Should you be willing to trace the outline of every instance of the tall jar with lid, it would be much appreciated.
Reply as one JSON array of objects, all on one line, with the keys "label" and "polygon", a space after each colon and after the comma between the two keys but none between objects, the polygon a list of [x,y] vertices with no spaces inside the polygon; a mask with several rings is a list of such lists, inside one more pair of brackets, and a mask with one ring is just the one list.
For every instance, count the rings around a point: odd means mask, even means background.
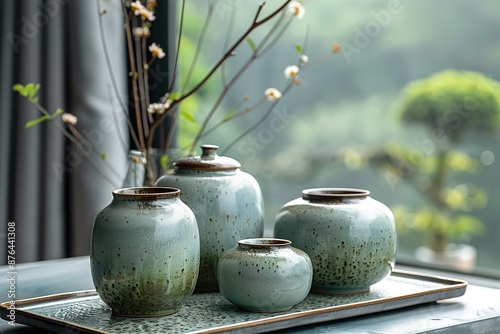
[{"label": "tall jar with lid", "polygon": [[217,274],[217,267],[220,255],[225,251],[231,249],[239,240],[262,237],[264,228],[264,206],[260,186],[254,177],[240,169],[240,163],[232,158],[216,155],[217,145],[202,145],[202,155],[182,158],[174,163],[174,171],[159,178],[156,182],[157,186],[172,187],[181,189],[181,200],[188,205],[195,214],[200,234],[200,270],[195,290],[199,292],[218,291]]}]

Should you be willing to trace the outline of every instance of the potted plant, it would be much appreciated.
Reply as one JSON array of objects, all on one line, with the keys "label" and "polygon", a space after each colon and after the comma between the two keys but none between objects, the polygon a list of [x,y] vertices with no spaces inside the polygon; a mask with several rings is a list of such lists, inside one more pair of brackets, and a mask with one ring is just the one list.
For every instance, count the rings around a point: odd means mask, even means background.
[{"label": "potted plant", "polygon": [[462,269],[468,269],[475,265],[475,251],[471,246],[457,243],[466,236],[482,233],[485,229],[483,222],[474,216],[471,212],[486,206],[487,194],[480,186],[470,182],[457,181],[458,173],[477,173],[479,162],[474,156],[475,152],[466,152],[463,146],[467,133],[476,132],[487,135],[497,132],[500,127],[500,84],[480,73],[463,71],[447,70],[432,75],[427,78],[412,82],[405,87],[396,106],[398,114],[405,123],[425,128],[425,139],[416,140],[412,146],[391,144],[386,147],[383,152],[372,158],[372,162],[388,171],[393,178],[403,179],[416,190],[423,200],[421,208],[410,208],[406,206],[393,207],[401,234],[417,229],[424,237],[425,245],[418,248],[416,252],[417,258],[424,261],[443,262]]}]

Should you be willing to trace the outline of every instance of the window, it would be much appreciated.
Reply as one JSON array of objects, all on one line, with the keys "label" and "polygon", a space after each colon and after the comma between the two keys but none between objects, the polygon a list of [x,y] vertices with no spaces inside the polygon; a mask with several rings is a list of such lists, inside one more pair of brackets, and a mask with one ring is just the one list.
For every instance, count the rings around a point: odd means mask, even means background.
[{"label": "window", "polygon": [[[436,161],[428,158],[440,151],[439,143],[420,127],[404,124],[395,111],[404,88],[412,82],[449,69],[477,72],[492,80],[500,80],[498,61],[500,54],[500,4],[489,1],[448,0],[444,1],[400,1],[396,0],[358,1],[339,0],[334,2],[319,1],[307,2],[305,18],[293,23],[272,50],[267,53],[233,86],[220,110],[219,120],[248,97],[250,104],[260,98],[267,87],[282,87],[284,83],[283,71],[286,66],[297,62],[296,45],[301,45],[311,61],[300,72],[301,85],[293,88],[264,122],[225,153],[241,162],[244,169],[256,177],[262,188],[266,205],[267,234],[271,234],[274,216],[281,205],[300,196],[303,189],[314,187],[352,187],[370,190],[372,196],[390,206],[398,216],[401,256],[414,257],[416,249],[426,243],[430,226],[413,233],[410,228],[426,217],[414,219],[422,210],[433,207],[427,195],[422,195],[414,185],[428,188],[434,179],[420,175]],[[486,135],[480,131],[469,131],[462,141],[452,147],[458,165],[448,166],[442,196],[458,196],[463,205],[457,205],[451,215],[469,217],[459,222],[464,230],[478,233],[463,233],[455,226],[453,242],[469,244],[477,249],[476,269],[500,270],[497,255],[500,251],[497,239],[499,232],[497,204],[500,200],[497,158],[500,153],[498,134]],[[231,29],[233,40],[252,18],[259,1],[220,0],[214,3],[214,11],[197,67],[208,68],[221,56],[233,9],[237,16]],[[222,126],[215,132],[203,138],[204,143],[218,144],[222,150],[260,118],[263,110],[256,110],[245,117]],[[188,4],[185,28],[191,40],[182,47],[195,49],[197,37],[206,17],[207,4],[203,1],[193,1]],[[202,92],[196,104],[182,107],[195,109],[198,121],[210,109],[219,81],[215,80]],[[401,174],[391,174],[373,159],[383,152],[399,155],[405,168]],[[232,72],[251,51],[251,45],[245,43],[238,50],[226,73]],[[342,50],[336,54],[330,53],[333,42],[342,45]],[[185,74],[193,58],[182,58]],[[193,129],[181,129],[181,135]],[[258,29],[256,39],[264,33]],[[268,2],[266,9],[275,5]]]}]

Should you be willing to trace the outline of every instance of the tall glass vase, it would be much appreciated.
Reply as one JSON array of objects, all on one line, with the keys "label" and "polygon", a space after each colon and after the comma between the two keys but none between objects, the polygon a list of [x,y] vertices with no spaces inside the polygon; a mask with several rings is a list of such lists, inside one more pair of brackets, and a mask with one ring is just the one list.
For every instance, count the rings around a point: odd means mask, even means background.
[{"label": "tall glass vase", "polygon": [[146,154],[140,150],[130,150],[129,154],[128,169],[127,174],[123,183],[122,187],[136,187],[153,186],[160,176],[170,173],[173,169],[173,163],[183,155],[181,149],[169,149],[165,150],[159,149],[150,149],[149,158],[146,158]]}]

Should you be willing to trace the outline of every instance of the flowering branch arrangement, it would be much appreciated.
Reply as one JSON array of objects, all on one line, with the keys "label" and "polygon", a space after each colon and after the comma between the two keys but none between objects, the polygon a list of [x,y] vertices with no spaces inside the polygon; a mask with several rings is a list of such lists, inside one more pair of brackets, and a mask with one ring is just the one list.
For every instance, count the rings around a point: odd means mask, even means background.
[{"label": "flowering branch arrangement", "polygon": [[[43,115],[25,123],[25,128],[30,128],[45,121],[50,121],[70,142],[74,144],[76,149],[81,156],[85,158],[101,177],[111,184],[117,186],[115,180],[106,173],[102,172],[99,167],[98,161],[102,161],[108,170],[114,175],[119,175],[118,171],[106,160],[106,153],[101,153],[99,158],[94,156],[95,152],[92,148],[92,142],[83,135],[76,127],[78,120],[76,116],[70,113],[65,113],[62,108],[58,108],[51,114],[45,107],[40,104],[39,99],[37,95],[40,88],[40,84],[29,83],[25,85],[19,84],[12,85],[13,90],[23,97],[35,107]],[[66,127],[55,120],[60,116]]]},{"label": "flowering branch arrangement", "polygon": [[[241,35],[237,38],[223,51],[222,55],[201,79],[190,87],[186,86],[191,78],[187,78],[180,92],[175,90],[178,67],[177,65],[180,55],[180,42],[182,38],[185,8],[185,0],[181,6],[181,15],[178,40],[178,45],[173,62],[172,80],[167,91],[159,101],[150,102],[147,82],[147,75],[150,65],[155,61],[160,61],[165,55],[163,49],[155,43],[148,44],[150,29],[156,18],[154,12],[156,5],[156,1],[148,0],[144,2],[137,0],[127,5],[126,1],[122,1],[125,19],[125,25],[129,55],[130,66],[132,74],[132,89],[137,125],[137,147],[144,153],[145,165],[149,159],[148,153],[152,146],[153,137],[156,129],[170,116],[171,127],[177,118],[176,110],[181,103],[193,95],[209,82],[212,77],[221,70],[227,60],[235,57],[237,48],[244,44],[248,44],[252,50],[251,55],[231,77],[225,78],[223,86],[212,107],[204,119],[188,150],[187,154],[191,154],[201,139],[206,135],[214,131],[223,124],[240,117],[254,110],[266,100],[273,102],[270,111],[284,93],[274,88],[270,88],[265,91],[262,101],[258,101],[254,106],[248,107],[242,111],[233,110],[228,113],[212,128],[208,128],[209,122],[214,116],[231,87],[258,58],[272,47],[284,32],[294,18],[303,18],[305,10],[299,2],[289,0],[285,1],[279,6],[266,15],[262,15],[265,3],[259,5],[250,24]],[[273,20],[275,21],[267,33],[258,43],[254,42],[251,35],[256,29]],[[287,68],[287,79],[293,84],[297,77],[299,70],[299,66],[295,66]],[[188,121],[193,121],[194,117],[189,111],[183,110],[180,116]],[[164,147],[169,147],[173,131],[169,131],[166,142]],[[214,9],[213,3],[208,10],[207,21],[211,19]],[[149,60],[145,53],[146,47],[150,50]],[[201,32],[198,49],[203,45]],[[191,67],[197,66],[196,61],[192,61]],[[144,117],[146,110],[148,117]],[[289,90],[288,86],[285,91]]]},{"label": "flowering branch arrangement", "polygon": [[[225,151],[231,149],[235,143],[260,125],[272,112],[281,99],[295,86],[300,84],[299,73],[308,60],[301,45],[294,47],[299,55],[297,64],[287,66],[284,71],[286,82],[284,89],[280,90],[272,87],[265,89],[261,99],[252,105],[241,108],[234,108],[215,121],[212,120],[231,88],[258,59],[272,48],[284,33],[294,19],[301,19],[306,11],[300,2],[292,0],[284,0],[279,6],[263,14],[266,3],[261,3],[257,8],[249,24],[238,37],[231,41],[229,31],[226,45],[220,57],[198,81],[190,85],[190,74],[197,64],[195,58],[184,82],[179,83],[179,63],[183,35],[186,0],[181,1],[180,18],[176,49],[174,59],[169,59],[173,73],[170,73],[169,87],[159,101],[150,101],[149,74],[152,63],[166,59],[166,54],[160,45],[150,41],[152,24],[156,21],[155,10],[158,3],[154,0],[121,0],[121,8],[123,12],[131,84],[132,108],[135,124],[132,124],[128,106],[119,95],[116,82],[112,80],[114,92],[126,116],[133,141],[142,154],[141,158],[134,157],[134,162],[144,164],[146,168],[145,185],[153,185],[158,175],[154,175],[150,166],[150,155],[153,148],[153,139],[157,130],[169,116],[170,126],[164,146],[167,148],[171,146],[174,123],[179,117],[190,122],[195,122],[195,118],[190,111],[183,110],[179,112],[179,105],[194,95],[217,74],[221,74],[222,87],[217,95],[211,108],[207,113],[191,143],[186,149],[188,155],[192,153],[202,138],[215,131],[221,126],[232,120],[242,117],[264,105],[267,109],[259,120],[226,147]],[[77,120],[73,115],[64,113],[61,109],[52,114],[37,105],[43,116],[35,121],[30,126],[45,120],[53,120],[60,114],[71,132],[59,128],[74,143],[81,139],[75,127]],[[236,57],[236,51],[243,45],[250,47],[251,53],[235,72],[228,75],[223,69],[229,59]],[[111,79],[115,77],[111,69],[111,60],[107,52],[103,33],[102,18],[107,11],[100,8],[100,0],[97,0],[100,17],[100,29]],[[258,41],[254,41],[254,32],[265,25],[270,28]],[[204,39],[204,31],[202,31],[194,54],[200,54]],[[25,86],[18,85],[16,90],[25,97],[34,96],[32,91],[24,92]],[[213,16],[215,2],[209,6],[205,27]],[[334,44],[333,53],[339,52],[339,46]],[[177,89],[178,84],[182,89]]]}]

